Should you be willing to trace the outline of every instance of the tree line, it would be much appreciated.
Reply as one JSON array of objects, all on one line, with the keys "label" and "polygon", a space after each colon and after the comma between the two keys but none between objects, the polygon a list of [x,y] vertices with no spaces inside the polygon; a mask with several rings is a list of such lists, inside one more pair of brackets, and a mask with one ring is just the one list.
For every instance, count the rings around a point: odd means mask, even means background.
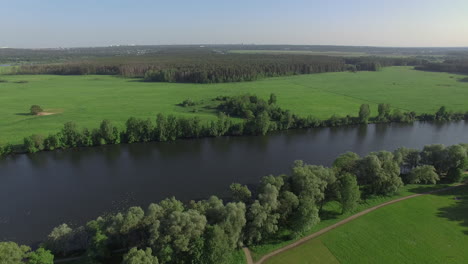
[{"label": "tree line", "polygon": [[[193,201],[184,204],[173,197],[149,205],[146,211],[140,207],[131,207],[125,211],[113,214],[107,214],[88,222],[84,226],[73,228],[64,223],[53,229],[36,254],[46,255],[48,260],[52,254],[62,257],[79,254],[84,255],[91,261],[101,261],[107,259],[115,249],[128,249],[121,263],[169,263],[228,263],[230,256],[238,249],[245,245],[249,246],[261,244],[272,239],[285,239],[284,234],[289,234],[288,239],[302,236],[327,215],[323,211],[324,204],[334,201],[340,204],[342,213],[353,212],[358,204],[370,196],[386,196],[395,194],[405,184],[428,184],[461,182],[463,172],[468,166],[468,144],[460,144],[447,147],[440,145],[428,145],[421,150],[400,148],[392,152],[385,151],[373,152],[363,157],[351,151],[341,155],[333,162],[332,168],[308,164],[302,161],[294,162],[289,175],[269,176],[263,177],[258,185],[253,188],[237,183],[230,184],[230,199],[226,202],[215,196],[205,200]],[[30,258],[27,251],[17,251],[18,246],[11,242],[1,242],[0,247],[0,260],[23,253],[23,258]],[[12,264],[21,263],[22,258],[16,257]],[[52,262],[31,262],[27,263],[51,264]]]},{"label": "tree line", "polygon": [[[104,120],[100,123],[98,128],[91,129],[85,128],[79,129],[75,122],[67,122],[59,132],[47,136],[35,134],[24,138],[22,146],[16,149],[10,144],[0,145],[0,156],[5,156],[20,151],[31,153],[45,150],[49,151],[69,148],[98,146],[108,144],[128,143],[158,141],[158,142],[173,141],[179,139],[226,136],[257,135],[264,135],[271,131],[302,128],[329,127],[375,123],[427,121],[445,121],[468,120],[468,113],[448,111],[444,105],[434,114],[422,114],[418,115],[414,112],[404,112],[398,109],[392,109],[389,104],[378,104],[378,114],[372,118],[370,106],[366,104],[361,105],[357,116],[348,115],[344,117],[335,115],[325,120],[320,120],[312,115],[301,117],[281,108],[276,103],[278,98],[272,93],[267,101],[257,96],[247,94],[236,96],[220,96],[214,99],[219,102],[217,108],[218,114],[217,121],[203,121],[198,117],[189,118],[158,114],[154,120],[131,117],[126,121],[124,129],[116,126],[109,120]],[[243,118],[243,121],[233,122],[230,116]],[[196,103],[188,99],[183,102],[189,105]]]},{"label": "tree line", "polygon": [[448,59],[442,62],[438,62],[428,63],[415,67],[415,69],[420,70],[427,71],[444,72],[455,73],[464,74],[468,74],[468,56],[465,55],[464,57]]},{"label": "tree line", "polygon": [[240,54],[192,53],[183,54],[171,53],[166,54],[162,53],[145,56],[123,56],[107,58],[98,58],[60,63],[48,64],[24,65],[14,70],[16,74],[46,74],[69,75],[85,75],[89,74],[116,75],[133,78],[141,78],[145,81],[152,82],[206,83],[216,83],[250,81],[266,77],[344,71],[376,71],[385,66],[406,65],[418,65],[425,62],[421,59],[411,58],[362,57],[350,58],[345,58],[326,56],[298,55]]}]

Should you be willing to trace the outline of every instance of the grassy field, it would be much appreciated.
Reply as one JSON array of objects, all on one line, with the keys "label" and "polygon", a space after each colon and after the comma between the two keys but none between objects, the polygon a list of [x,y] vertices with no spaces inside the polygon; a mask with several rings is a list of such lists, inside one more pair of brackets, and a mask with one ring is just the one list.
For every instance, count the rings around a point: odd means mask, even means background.
[{"label": "grassy field", "polygon": [[275,257],[265,263],[271,264],[282,263],[300,264],[315,263],[465,263],[468,258],[468,210],[468,185],[441,193],[418,197],[384,207],[352,221],[302,245]]},{"label": "grassy field", "polygon": [[[144,83],[134,79],[128,79],[112,76],[1,75],[0,79],[8,82],[0,82],[0,143],[20,143],[24,137],[35,133],[47,135],[52,132],[56,132],[68,121],[75,121],[79,126],[92,128],[97,127],[101,120],[108,119],[121,126],[131,116],[154,119],[157,113],[161,113],[200,117],[207,120],[216,118],[214,110],[200,108],[196,114],[187,109],[176,105],[188,98],[197,101],[203,100],[207,102],[220,95],[232,95],[250,93],[266,98],[272,93],[276,94],[280,106],[302,116],[311,115],[321,118],[328,118],[334,114],[343,115],[357,115],[359,106],[363,103],[370,103],[373,115],[377,114],[377,103],[390,103],[393,107],[419,112],[434,112],[442,105],[446,105],[449,110],[468,110],[468,83],[457,81],[464,76],[450,74],[415,71],[408,67],[390,67],[378,72],[365,72],[351,73],[347,72],[318,74],[271,78],[251,82],[211,84]],[[29,106],[37,104],[54,115],[42,116],[28,116]]]}]

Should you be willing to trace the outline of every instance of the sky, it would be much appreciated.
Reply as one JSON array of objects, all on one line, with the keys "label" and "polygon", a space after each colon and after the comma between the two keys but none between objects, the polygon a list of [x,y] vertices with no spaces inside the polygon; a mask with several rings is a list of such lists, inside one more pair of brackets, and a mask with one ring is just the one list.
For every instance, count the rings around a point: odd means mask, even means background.
[{"label": "sky", "polygon": [[290,0],[284,1],[268,0],[75,0],[0,0],[0,47],[37,48],[103,46],[126,44],[148,45],[169,44],[277,44],[324,45],[381,46],[422,47],[468,47],[468,0]]}]

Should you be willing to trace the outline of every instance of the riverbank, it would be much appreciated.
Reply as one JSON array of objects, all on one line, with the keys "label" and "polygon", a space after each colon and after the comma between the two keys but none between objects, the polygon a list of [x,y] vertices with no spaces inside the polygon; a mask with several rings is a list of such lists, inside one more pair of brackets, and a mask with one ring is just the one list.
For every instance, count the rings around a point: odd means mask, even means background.
[{"label": "riverbank", "polygon": [[[119,128],[123,128],[127,119],[132,116],[144,119],[149,118],[154,121],[157,113],[170,114],[188,118],[197,117],[205,122],[216,121],[216,110],[200,107],[182,107],[177,105],[187,99],[198,101],[208,101],[219,96],[231,96],[248,93],[257,95],[266,100],[271,93],[277,94],[279,107],[302,117],[310,115],[322,120],[330,118],[334,114],[339,117],[356,116],[361,104],[370,104],[371,116],[377,116],[378,103],[388,103],[394,109],[424,113],[435,113],[441,105],[446,105],[448,111],[467,111],[468,83],[459,82],[460,75],[441,73],[431,73],[412,70],[412,67],[389,67],[377,72],[365,72],[351,73],[347,72],[318,74],[272,78],[251,82],[215,84],[194,84],[148,83],[135,80],[102,75],[70,76],[38,75],[2,75],[0,79],[8,81],[0,84],[3,94],[0,100],[0,146],[7,143],[22,144],[23,138],[35,134],[41,134],[45,136],[59,131],[66,122],[73,121],[81,128],[95,129],[104,118],[110,120]],[[27,114],[30,106],[37,104],[46,109],[62,109],[61,113],[48,116],[32,116]]]},{"label": "riverbank", "polygon": [[401,146],[420,149],[425,145],[435,143],[450,145],[468,141],[468,124],[464,122],[434,123],[417,122],[413,124],[390,124],[281,131],[258,137],[224,137],[189,140],[113,145],[76,150],[72,149],[24,155],[16,155],[0,160],[0,197],[4,202],[0,204],[0,233],[3,239],[32,244],[43,239],[52,228],[62,223],[78,225],[105,213],[119,211],[134,205],[145,207],[150,203],[174,196],[183,201],[208,198],[210,194],[228,198],[230,183],[237,182],[251,186],[257,185],[261,176],[272,174],[278,175],[289,172],[293,160],[302,159],[309,163],[330,166],[337,156],[347,151],[353,151],[362,156],[383,149],[392,151]]}]

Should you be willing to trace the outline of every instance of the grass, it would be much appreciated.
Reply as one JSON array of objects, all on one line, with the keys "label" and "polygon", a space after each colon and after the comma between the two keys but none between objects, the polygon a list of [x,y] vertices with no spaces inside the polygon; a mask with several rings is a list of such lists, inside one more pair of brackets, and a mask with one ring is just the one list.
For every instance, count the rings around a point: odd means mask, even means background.
[{"label": "grass", "polygon": [[[388,201],[418,193],[421,193],[433,190],[444,188],[448,186],[443,184],[433,185],[427,185],[423,186],[419,185],[409,184],[401,188],[398,193],[392,196],[380,196],[372,197],[361,202],[355,210],[344,214],[340,214],[341,210],[339,203],[335,202],[330,202],[325,205],[323,209],[325,215],[322,214],[321,218],[321,222],[308,231],[304,236],[314,233],[322,229],[332,225],[348,217],[364,210],[370,208]],[[299,239],[287,239],[291,232],[282,230],[278,236],[270,241],[267,241],[261,245],[250,247],[251,253],[254,260],[256,261],[266,254],[290,244]]]},{"label": "grass", "polygon": [[268,264],[285,263],[412,263],[466,263],[468,256],[466,249],[468,245],[468,186],[464,186],[440,193],[418,197],[387,206],[354,220],[302,245],[274,257],[267,261]]},{"label": "grass", "polygon": [[[205,120],[212,120],[216,118],[215,110],[200,107],[196,113],[191,112],[191,108],[178,106],[182,101],[189,98],[195,101],[208,101],[220,95],[233,95],[249,93],[258,95],[266,99],[270,93],[276,93],[280,107],[302,116],[313,115],[320,118],[328,118],[334,114],[344,116],[350,114],[356,116],[361,103],[369,103],[374,116],[377,112],[377,103],[389,103],[394,107],[419,113],[428,112],[433,113],[443,104],[450,110],[468,111],[468,83],[459,82],[452,74],[416,71],[409,67],[390,67],[378,72],[365,72],[351,73],[347,72],[318,74],[271,78],[251,82],[211,84],[148,83],[112,76],[1,75],[1,79],[8,81],[0,83],[0,143],[20,143],[24,137],[35,133],[46,135],[57,132],[65,122],[73,121],[82,127],[94,128],[104,119],[109,119],[121,127],[130,116],[154,119],[157,113],[174,114],[184,116],[198,116]],[[28,116],[29,107],[34,104],[39,104],[45,111],[56,113],[48,116]],[[28,83],[17,83],[24,80]]]}]

